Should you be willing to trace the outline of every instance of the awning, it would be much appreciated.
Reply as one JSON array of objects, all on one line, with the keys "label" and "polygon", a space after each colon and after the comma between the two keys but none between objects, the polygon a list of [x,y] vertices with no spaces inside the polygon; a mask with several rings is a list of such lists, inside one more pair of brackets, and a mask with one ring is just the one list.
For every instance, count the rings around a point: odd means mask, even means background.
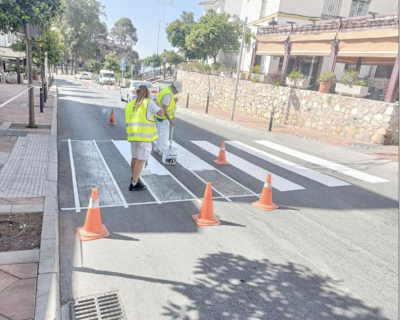
[{"label": "awning", "polygon": [[3,58],[13,59],[20,58],[22,59],[25,58],[25,52],[17,52],[13,51],[10,47],[0,47],[0,57]]},{"label": "awning", "polygon": [[258,43],[257,48],[257,55],[279,56],[283,56],[285,52],[285,43],[288,39],[288,35],[279,35],[275,36],[257,36],[256,39]]},{"label": "awning", "polygon": [[383,29],[372,29],[364,30],[340,32],[339,31],[337,39],[340,40],[345,40],[354,39],[352,40],[361,39],[370,39],[385,38],[398,37],[399,35],[399,29],[397,28],[387,28]]},{"label": "awning", "polygon": [[397,37],[393,37],[389,38],[377,38],[355,39],[341,40],[339,43],[339,57],[343,56],[364,57],[369,57],[382,58],[386,57],[395,58],[398,53],[398,47],[399,43]]},{"label": "awning", "polygon": [[[380,58],[372,57],[362,57],[362,65],[394,65],[395,61],[395,57],[378,57]],[[357,63],[358,57],[340,56],[337,59],[337,63],[341,63],[350,64],[356,65]]]},{"label": "awning", "polygon": [[329,56],[331,52],[331,41],[335,38],[336,34],[335,32],[325,32],[327,33],[311,34],[297,34],[291,35],[290,40],[292,44],[291,51],[291,56]]}]

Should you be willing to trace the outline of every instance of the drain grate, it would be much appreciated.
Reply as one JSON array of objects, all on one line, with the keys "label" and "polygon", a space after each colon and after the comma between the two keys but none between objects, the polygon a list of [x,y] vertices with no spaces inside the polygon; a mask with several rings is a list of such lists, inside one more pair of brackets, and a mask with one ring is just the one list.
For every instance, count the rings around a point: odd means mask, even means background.
[{"label": "drain grate", "polygon": [[109,293],[93,296],[82,298],[75,300],[74,311],[76,320],[126,320],[124,311],[123,310],[120,298],[117,292],[109,292]]}]

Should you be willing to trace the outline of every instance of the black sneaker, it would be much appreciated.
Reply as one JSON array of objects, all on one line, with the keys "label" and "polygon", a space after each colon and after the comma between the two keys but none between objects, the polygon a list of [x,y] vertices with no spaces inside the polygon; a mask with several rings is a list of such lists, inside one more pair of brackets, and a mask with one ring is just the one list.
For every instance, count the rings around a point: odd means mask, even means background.
[{"label": "black sneaker", "polygon": [[140,179],[134,186],[131,182],[129,189],[129,191],[139,191],[146,190],[147,188],[147,186],[143,185],[140,181]]}]

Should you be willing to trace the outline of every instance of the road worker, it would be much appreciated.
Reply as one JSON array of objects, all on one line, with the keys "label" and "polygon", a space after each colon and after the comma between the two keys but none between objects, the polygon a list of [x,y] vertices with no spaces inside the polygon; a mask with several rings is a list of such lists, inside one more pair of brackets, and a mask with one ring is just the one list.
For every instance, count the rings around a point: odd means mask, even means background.
[{"label": "road worker", "polygon": [[176,104],[178,98],[174,96],[182,91],[182,81],[175,81],[169,86],[165,86],[161,91],[158,96],[157,100],[159,105],[162,106],[165,116],[161,117],[157,115],[156,116],[158,139],[155,147],[155,151],[162,155],[163,150],[168,148],[169,132],[169,124],[173,127],[175,126],[174,116]]},{"label": "road worker", "polygon": [[164,116],[164,109],[160,108],[151,98],[150,92],[146,85],[140,85],[137,91],[137,98],[128,103],[125,108],[126,127],[128,139],[131,147],[131,164],[132,176],[129,188],[130,191],[138,191],[147,189],[147,187],[141,182],[139,178],[145,162],[149,159],[152,148],[152,142],[158,139],[155,119],[155,115],[162,117]]}]

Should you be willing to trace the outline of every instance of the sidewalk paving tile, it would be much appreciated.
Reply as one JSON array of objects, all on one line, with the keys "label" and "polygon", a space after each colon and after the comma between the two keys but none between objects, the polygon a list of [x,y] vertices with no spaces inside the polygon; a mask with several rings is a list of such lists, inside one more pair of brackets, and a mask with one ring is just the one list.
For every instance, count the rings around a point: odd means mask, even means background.
[{"label": "sidewalk paving tile", "polygon": [[19,281],[18,277],[16,277],[5,272],[2,272],[0,268],[0,293],[3,289],[4,290],[16,282]]},{"label": "sidewalk paving tile", "polygon": [[37,263],[30,263],[28,264],[20,264],[6,265],[0,266],[0,271],[2,271],[20,279],[23,279],[36,278],[38,274],[37,271],[38,268]]}]

